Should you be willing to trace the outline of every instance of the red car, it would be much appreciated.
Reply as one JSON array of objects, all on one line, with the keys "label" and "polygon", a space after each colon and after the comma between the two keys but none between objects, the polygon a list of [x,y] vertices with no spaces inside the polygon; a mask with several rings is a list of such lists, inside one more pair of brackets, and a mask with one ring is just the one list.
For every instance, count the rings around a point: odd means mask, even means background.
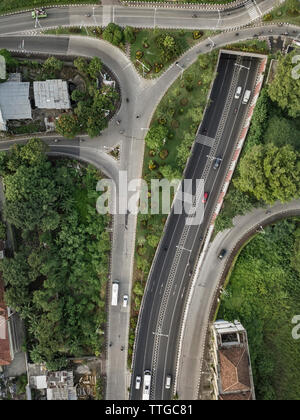
[{"label": "red car", "polygon": [[202,202],[205,204],[207,202],[208,196],[208,192],[205,192],[203,197]]}]

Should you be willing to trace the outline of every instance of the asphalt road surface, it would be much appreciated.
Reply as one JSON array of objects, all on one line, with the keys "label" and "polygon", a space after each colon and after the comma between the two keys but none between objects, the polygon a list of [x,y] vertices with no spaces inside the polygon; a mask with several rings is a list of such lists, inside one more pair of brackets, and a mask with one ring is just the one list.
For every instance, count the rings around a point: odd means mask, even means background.
[{"label": "asphalt road surface", "polygon": [[[7,34],[44,29],[51,27],[66,26],[107,26],[111,21],[124,27],[128,25],[141,28],[154,28],[201,29],[217,29],[221,30],[242,27],[259,18],[273,8],[278,3],[274,0],[263,0],[255,2],[251,0],[247,0],[244,4],[223,11],[201,10],[197,10],[174,8],[134,7],[116,6],[112,5],[96,6],[93,10],[92,6],[68,7],[51,8],[47,9],[48,17],[40,20],[37,23],[31,16],[31,12],[18,13],[11,16],[4,16],[0,17],[0,34]],[[85,16],[88,14],[92,15],[89,17]]]},{"label": "asphalt road surface", "polygon": [[[148,280],[141,312],[135,352],[131,389],[131,399],[141,399],[141,390],[135,390],[135,379],[137,375],[142,376],[145,370],[152,371],[151,399],[171,399],[173,389],[165,390],[165,378],[169,373],[174,379],[176,349],[180,323],[184,302],[185,294],[203,238],[205,234],[233,153],[234,147],[246,113],[247,105],[242,104],[243,93],[239,99],[233,99],[237,86],[242,86],[244,92],[246,88],[252,90],[255,82],[259,59],[225,54],[221,56],[215,82],[211,94],[211,103],[206,112],[195,143],[185,174],[185,179],[205,179],[204,191],[208,193],[208,199],[205,207],[203,224],[187,227],[185,214],[179,215],[172,213],[168,219],[167,226]],[[219,169],[213,169],[213,164],[215,157],[220,157],[222,161]],[[196,192],[195,184],[192,193]]]}]

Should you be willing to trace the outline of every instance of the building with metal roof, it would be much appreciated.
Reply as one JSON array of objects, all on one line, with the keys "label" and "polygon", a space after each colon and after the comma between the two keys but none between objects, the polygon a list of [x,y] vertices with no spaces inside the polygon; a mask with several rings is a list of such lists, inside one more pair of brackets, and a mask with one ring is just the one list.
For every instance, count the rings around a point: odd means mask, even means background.
[{"label": "building with metal roof", "polygon": [[59,109],[66,110],[71,108],[70,102],[67,82],[59,79],[53,80],[39,81],[33,82],[34,94],[34,98],[36,107],[42,109]]},{"label": "building with metal roof", "polygon": [[30,101],[29,94],[30,82],[8,81],[0,84],[0,131],[6,131],[7,127],[7,120],[13,120],[32,119],[32,114]]}]

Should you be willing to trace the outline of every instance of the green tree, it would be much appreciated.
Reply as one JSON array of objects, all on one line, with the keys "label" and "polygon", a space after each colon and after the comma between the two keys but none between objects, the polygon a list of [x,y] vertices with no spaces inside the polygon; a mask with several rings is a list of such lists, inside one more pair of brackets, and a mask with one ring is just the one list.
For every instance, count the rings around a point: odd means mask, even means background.
[{"label": "green tree", "polygon": [[162,165],[159,169],[164,178],[168,179],[170,181],[174,179],[181,179],[181,175],[179,170],[178,169],[173,167],[170,165]]},{"label": "green tree", "polygon": [[295,233],[295,240],[293,254],[291,260],[291,265],[300,275],[300,228],[298,228]]},{"label": "green tree", "polygon": [[77,57],[74,61],[74,66],[78,69],[80,73],[85,74],[87,73],[88,65],[86,60],[82,57]]},{"label": "green tree", "polygon": [[297,16],[299,14],[300,8],[299,1],[297,0],[287,0],[286,4],[289,14],[294,15],[292,16]]},{"label": "green tree", "polygon": [[61,114],[57,120],[56,121],[56,128],[57,132],[65,137],[70,138],[72,138],[76,136],[80,131],[80,126],[78,122],[78,118],[72,113],[64,113],[66,114]]},{"label": "green tree", "polygon": [[6,227],[5,223],[4,223],[0,221],[0,240],[5,240],[6,238]]},{"label": "green tree", "polygon": [[293,58],[297,56],[297,50],[280,58],[279,61],[275,78],[269,86],[268,92],[271,99],[279,105],[279,107],[286,111],[290,117],[294,118],[299,117],[300,113],[300,78],[296,68],[297,60],[293,63]]},{"label": "green tree", "polygon": [[278,200],[285,202],[295,198],[299,197],[300,187],[300,167],[298,153],[293,150],[291,146],[286,146],[279,148],[272,144],[254,146],[242,157],[239,167],[239,174],[238,178],[234,180],[234,184],[239,190],[253,194],[258,200],[262,200],[266,203],[271,204]]},{"label": "green tree", "polygon": [[152,248],[156,248],[160,240],[160,237],[156,235],[152,234],[147,236],[147,241],[148,245],[152,247]]},{"label": "green tree", "polygon": [[63,62],[60,60],[54,57],[49,57],[43,64],[42,69],[42,73],[45,79],[46,78],[55,78],[63,68]]},{"label": "green tree", "polygon": [[161,150],[166,140],[169,133],[169,131],[167,127],[160,125],[156,125],[152,127],[151,127],[146,136],[145,140],[146,144],[150,149],[155,151],[157,152]]},{"label": "green tree", "polygon": [[88,68],[88,72],[90,76],[94,79],[97,79],[99,76],[103,66],[101,60],[97,57],[93,57],[89,64]]},{"label": "green tree", "polygon": [[85,98],[86,94],[80,90],[79,89],[75,89],[72,93],[71,96],[72,100],[76,102],[83,101]]},{"label": "green tree", "polygon": [[108,25],[103,32],[103,39],[113,44],[114,45],[119,46],[120,44],[123,40],[123,32],[122,28],[117,25],[113,23],[109,23]]},{"label": "green tree", "polygon": [[159,47],[161,59],[166,62],[170,60],[176,55],[178,55],[180,51],[179,46],[176,40],[173,36],[168,33],[165,33],[160,35],[156,38],[156,42],[158,49]]},{"label": "green tree", "polygon": [[135,40],[135,38],[134,29],[130,26],[126,26],[124,30],[124,37],[126,42],[130,44],[133,44]]}]

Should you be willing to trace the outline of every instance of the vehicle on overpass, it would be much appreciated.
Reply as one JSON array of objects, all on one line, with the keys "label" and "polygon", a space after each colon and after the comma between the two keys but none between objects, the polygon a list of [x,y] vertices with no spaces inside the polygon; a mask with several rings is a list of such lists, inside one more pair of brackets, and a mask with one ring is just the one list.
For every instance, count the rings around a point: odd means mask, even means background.
[{"label": "vehicle on overpass", "polygon": [[249,100],[251,95],[251,91],[250,90],[246,90],[244,95],[242,103],[245,104],[247,104]]},{"label": "vehicle on overpass", "polygon": [[112,298],[111,305],[113,306],[117,306],[118,302],[119,283],[117,280],[112,283]]},{"label": "vehicle on overpass", "polygon": [[141,381],[141,376],[137,376],[136,379],[135,385],[135,389],[139,390],[140,389]]},{"label": "vehicle on overpass", "polygon": [[239,99],[242,91],[242,87],[240,86],[238,86],[236,90],[235,97],[235,99]]},{"label": "vehicle on overpass", "polygon": [[165,386],[166,389],[170,389],[171,387],[171,383],[172,379],[171,375],[167,375],[166,377]]},{"label": "vehicle on overpass", "polygon": [[34,9],[32,12],[32,18],[34,19],[38,18],[38,19],[42,18],[46,18],[47,16],[47,11],[46,13],[45,9],[41,8],[39,9]]},{"label": "vehicle on overpass", "polygon": [[143,391],[142,398],[144,400],[148,400],[150,399],[150,395],[151,377],[151,372],[148,370],[147,369],[144,373],[143,387]]}]

